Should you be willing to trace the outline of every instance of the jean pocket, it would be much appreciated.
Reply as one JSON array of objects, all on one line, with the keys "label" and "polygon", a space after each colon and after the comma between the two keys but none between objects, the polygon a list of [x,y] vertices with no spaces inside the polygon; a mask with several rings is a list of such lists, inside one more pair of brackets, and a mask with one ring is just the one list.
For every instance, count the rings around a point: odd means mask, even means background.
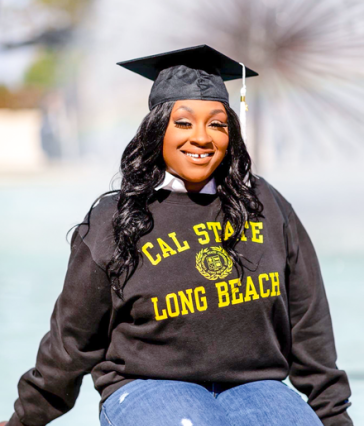
[{"label": "jean pocket", "polygon": [[140,382],[145,381],[142,379],[135,379],[121,386],[117,389],[104,401],[103,406],[105,408],[110,405],[114,405],[114,402],[117,400],[122,403],[121,399],[132,392],[134,388],[136,388]]},{"label": "jean pocket", "polygon": [[108,416],[106,412],[105,406],[103,405],[101,410],[100,419],[100,426],[114,426],[108,417]]},{"label": "jean pocket", "polygon": [[101,426],[112,426],[119,423],[118,419],[122,417],[126,408],[127,410],[130,401],[128,397],[135,393],[138,395],[138,391],[143,384],[145,383],[145,379],[134,379],[129,382],[121,386],[112,393],[104,402],[102,406],[102,419]]}]

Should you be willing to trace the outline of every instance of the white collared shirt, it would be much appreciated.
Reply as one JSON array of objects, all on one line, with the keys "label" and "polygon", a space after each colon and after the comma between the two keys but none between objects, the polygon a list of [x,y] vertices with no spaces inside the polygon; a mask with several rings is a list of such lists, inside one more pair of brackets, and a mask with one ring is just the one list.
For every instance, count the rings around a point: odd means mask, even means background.
[{"label": "white collared shirt", "polygon": [[[188,192],[182,179],[173,175],[167,171],[165,171],[165,176],[164,180],[161,184],[154,188],[155,190],[164,189],[171,191],[180,192]],[[213,176],[207,183],[199,192],[200,193],[216,194],[216,184],[215,179]]]}]

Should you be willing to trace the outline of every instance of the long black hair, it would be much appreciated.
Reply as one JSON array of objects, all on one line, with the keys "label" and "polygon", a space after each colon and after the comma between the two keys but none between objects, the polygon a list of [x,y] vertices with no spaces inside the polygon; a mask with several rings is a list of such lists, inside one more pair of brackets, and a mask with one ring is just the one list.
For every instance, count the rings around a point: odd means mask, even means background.
[{"label": "long black hair", "polygon": [[[163,140],[169,121],[174,102],[165,102],[152,109],[143,120],[135,136],[126,147],[122,155],[120,167],[122,178],[120,189],[106,192],[96,199],[88,212],[86,225],[90,226],[90,218],[93,207],[102,197],[113,194],[117,201],[117,209],[112,219],[115,244],[113,255],[106,267],[106,271],[114,291],[122,299],[124,286],[136,270],[139,263],[143,258],[138,242],[142,236],[150,232],[153,227],[153,217],[148,207],[149,202],[153,196],[153,188],[162,183],[165,175],[166,166],[163,157]],[[240,239],[246,221],[264,216],[262,212],[264,207],[256,195],[255,177],[251,172],[251,160],[241,135],[239,118],[229,105],[224,103],[228,119],[229,143],[226,156],[214,172],[217,192],[220,199],[223,216],[222,233],[229,221],[235,233],[227,239],[221,238],[222,246],[228,253],[232,259],[234,264],[240,271],[240,279],[244,277],[244,266],[241,259],[243,255],[235,251],[234,247]],[[245,178],[250,179],[250,186],[246,185]],[[120,283],[122,275],[125,279]]]}]

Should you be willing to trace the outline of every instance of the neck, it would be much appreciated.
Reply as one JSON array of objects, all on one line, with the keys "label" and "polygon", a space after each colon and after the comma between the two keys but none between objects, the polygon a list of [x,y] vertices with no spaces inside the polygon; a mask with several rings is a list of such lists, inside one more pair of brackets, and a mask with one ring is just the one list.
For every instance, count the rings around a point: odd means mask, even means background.
[{"label": "neck", "polygon": [[184,183],[186,188],[188,192],[200,192],[201,189],[207,184],[210,179],[211,178],[209,178],[205,180],[200,182],[192,182],[184,180]]},{"label": "neck", "polygon": [[208,205],[214,203],[219,203],[219,197],[217,193],[212,194],[204,193],[184,192],[172,191],[164,189],[159,190],[154,192],[154,196],[159,202],[163,202],[175,204],[182,204],[194,206],[201,205]]},{"label": "neck", "polygon": [[167,170],[168,172],[177,177],[183,180],[185,187],[188,192],[196,192],[196,193],[200,192],[203,187],[214,177],[211,175],[206,179],[202,181],[198,182],[193,182],[186,180],[176,173],[171,171]]}]

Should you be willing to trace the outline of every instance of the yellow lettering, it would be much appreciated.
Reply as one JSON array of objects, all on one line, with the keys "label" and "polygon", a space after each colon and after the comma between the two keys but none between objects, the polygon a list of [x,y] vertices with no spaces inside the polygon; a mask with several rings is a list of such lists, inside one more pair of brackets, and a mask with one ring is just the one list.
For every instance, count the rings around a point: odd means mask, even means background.
[{"label": "yellow lettering", "polygon": [[[245,230],[243,229],[241,237],[241,241],[247,241],[247,239],[245,235]],[[249,225],[247,221],[245,223],[245,228],[248,229],[249,229]]]},{"label": "yellow lettering", "polygon": [[163,255],[164,258],[168,257],[177,253],[176,251],[172,249],[169,245],[160,238],[157,238],[157,240],[162,251]]},{"label": "yellow lettering", "polygon": [[192,294],[193,290],[192,289],[188,289],[184,291],[187,293],[188,297],[188,299],[186,295],[183,291],[179,291],[178,294],[180,298],[182,308],[181,313],[183,315],[187,314],[189,313],[185,306],[187,306],[190,312],[193,313],[194,313],[194,307],[192,298]]},{"label": "yellow lettering", "polygon": [[229,305],[230,303],[230,297],[228,291],[228,286],[226,282],[218,282],[220,283],[215,283],[218,293],[218,298],[219,300],[218,307],[224,307]]},{"label": "yellow lettering", "polygon": [[[232,302],[230,303],[235,304],[242,303],[243,301],[243,294],[239,292],[239,289],[235,287],[237,286],[241,286],[241,282],[239,278],[231,280],[229,280],[229,284],[231,288],[232,298]],[[237,298],[237,294],[238,292],[239,296]]]},{"label": "yellow lettering", "polygon": [[183,245],[182,247],[176,237],[176,233],[174,232],[171,233],[168,234],[168,235],[174,242],[177,248],[178,252],[181,252],[190,248],[190,247],[187,241],[183,241]]},{"label": "yellow lettering", "polygon": [[205,296],[201,297],[199,297],[199,293],[205,294],[205,288],[202,286],[198,286],[200,287],[196,287],[194,291],[196,306],[199,311],[203,311],[207,310],[207,300]]},{"label": "yellow lettering", "polygon": [[252,236],[251,241],[258,243],[263,243],[263,235],[260,235],[260,231],[263,227],[263,223],[261,222],[250,222],[251,227],[252,231]]},{"label": "yellow lettering", "polygon": [[264,298],[269,297],[270,293],[270,292],[269,288],[265,293],[264,290],[263,279],[265,280],[269,280],[269,276],[265,273],[261,274],[260,274],[258,278],[259,280],[260,290],[260,294],[262,298]]},{"label": "yellow lettering", "polygon": [[163,309],[162,311],[162,315],[159,314],[157,303],[158,303],[158,299],[157,297],[153,297],[151,300],[154,306],[155,318],[157,320],[162,320],[167,318],[167,314],[166,309]]},{"label": "yellow lettering", "polygon": [[[171,294],[167,294],[166,299],[167,310],[170,317],[175,317],[179,315],[180,313],[180,311],[177,296],[175,293],[169,293]],[[174,312],[172,309],[171,303],[171,299],[173,299],[174,305]]]},{"label": "yellow lettering", "polygon": [[234,232],[233,228],[232,227],[232,226],[228,220],[225,228],[225,233],[224,240],[226,240],[232,236]]},{"label": "yellow lettering", "polygon": [[148,248],[153,248],[153,244],[150,242],[148,242],[143,245],[142,250],[146,256],[150,261],[153,265],[157,265],[161,260],[161,258],[160,254],[157,254],[156,259],[153,259],[152,255],[148,252]]},{"label": "yellow lettering", "polygon": [[217,242],[221,242],[221,239],[217,231],[218,229],[221,230],[222,228],[220,222],[206,222],[208,229],[210,230],[212,229],[214,233],[215,237],[215,241]]},{"label": "yellow lettering", "polygon": [[246,292],[244,301],[251,301],[251,296],[253,296],[253,300],[259,299],[259,295],[257,293],[253,282],[251,277],[249,276],[247,277]]},{"label": "yellow lettering", "polygon": [[279,275],[278,272],[271,272],[273,273],[269,273],[272,283],[272,291],[271,296],[278,296],[281,294],[280,291]]},{"label": "yellow lettering", "polygon": [[207,244],[210,242],[210,238],[208,232],[200,230],[199,229],[199,228],[204,229],[206,229],[206,226],[202,223],[193,226],[193,229],[196,234],[196,235],[205,237],[205,239],[201,238],[198,239],[198,242],[203,245],[203,244]]}]

